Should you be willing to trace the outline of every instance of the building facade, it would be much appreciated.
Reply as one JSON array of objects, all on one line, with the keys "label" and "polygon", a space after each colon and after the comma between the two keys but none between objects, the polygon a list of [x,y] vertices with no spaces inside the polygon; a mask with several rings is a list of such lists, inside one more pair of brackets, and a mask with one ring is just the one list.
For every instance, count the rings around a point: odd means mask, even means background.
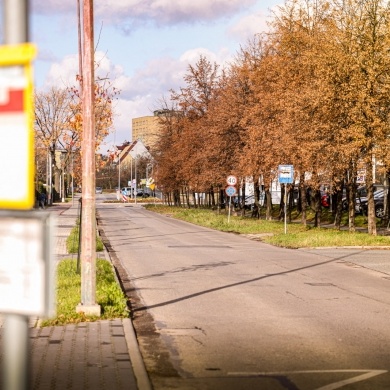
[{"label": "building facade", "polygon": [[153,148],[153,147],[157,141],[161,131],[160,119],[162,115],[163,116],[170,115],[170,110],[156,110],[153,112],[153,116],[145,116],[132,119],[132,141],[141,140],[146,147]]}]

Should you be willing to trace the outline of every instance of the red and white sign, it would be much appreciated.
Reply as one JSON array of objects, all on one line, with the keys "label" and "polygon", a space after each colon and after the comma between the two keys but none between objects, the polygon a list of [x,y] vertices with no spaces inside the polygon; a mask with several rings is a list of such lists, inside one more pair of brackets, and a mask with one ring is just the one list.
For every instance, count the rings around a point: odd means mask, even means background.
[{"label": "red and white sign", "polygon": [[237,184],[238,181],[236,176],[232,175],[229,175],[226,180],[226,181],[229,186],[233,186]]},{"label": "red and white sign", "polygon": [[11,205],[26,204],[21,208],[28,208],[33,206],[29,185],[30,179],[30,175],[33,170],[30,166],[33,162],[29,161],[31,157],[30,149],[31,137],[28,136],[31,126],[28,119],[25,106],[25,91],[27,87],[28,81],[24,71],[24,67],[20,65],[0,67],[0,128],[1,132],[0,153],[0,166],[9,167],[9,169],[3,169],[1,173],[1,181],[8,184],[0,187],[0,199],[4,204],[6,209],[8,201]]},{"label": "red and white sign", "polygon": [[24,91],[21,89],[9,88],[5,87],[0,87],[0,114],[5,113],[19,113],[23,112],[23,101]]}]

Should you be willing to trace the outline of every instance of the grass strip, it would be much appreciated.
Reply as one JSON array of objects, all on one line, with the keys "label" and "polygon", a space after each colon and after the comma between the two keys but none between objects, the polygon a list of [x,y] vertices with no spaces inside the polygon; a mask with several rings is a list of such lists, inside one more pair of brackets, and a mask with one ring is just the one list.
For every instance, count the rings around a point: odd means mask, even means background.
[{"label": "grass strip", "polygon": [[[70,254],[74,253],[78,253],[79,247],[79,221],[77,221],[75,226],[72,229],[69,236],[67,238],[66,242],[67,252]],[[103,251],[104,247],[103,243],[100,236],[97,233],[96,240],[96,251],[99,252]]]},{"label": "grass strip", "polygon": [[[298,222],[288,223],[286,235],[284,221],[275,220],[269,221],[262,219],[231,215],[229,221],[226,212],[218,212],[208,209],[192,208],[192,209],[162,205],[145,205],[146,209],[178,219],[198,225],[222,231],[240,234],[246,234],[259,235],[258,239],[276,246],[291,248],[350,246],[367,247],[390,246],[390,236],[383,236],[379,235],[375,236],[361,232],[351,232],[330,227],[324,228],[315,228],[309,225],[305,226]],[[364,217],[360,216],[356,218],[357,220],[357,226],[363,226]]]},{"label": "grass strip", "polygon": [[126,318],[130,315],[127,306],[127,300],[118,283],[112,265],[107,260],[101,259],[97,259],[96,264],[96,301],[101,307],[101,317],[87,316],[83,313],[76,313],[76,306],[80,303],[81,291],[81,275],[76,272],[77,260],[73,259],[64,259],[58,263],[57,272],[56,305],[56,317],[42,321],[41,326],[61,325],[70,323],[89,322],[103,319]]}]

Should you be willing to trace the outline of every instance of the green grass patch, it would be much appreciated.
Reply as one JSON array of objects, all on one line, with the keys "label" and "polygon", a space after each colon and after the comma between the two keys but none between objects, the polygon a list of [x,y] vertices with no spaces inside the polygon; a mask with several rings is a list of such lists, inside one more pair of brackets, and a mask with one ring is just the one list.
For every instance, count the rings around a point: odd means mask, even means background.
[{"label": "green grass patch", "polygon": [[[79,223],[78,221],[71,231],[70,235],[67,237],[66,244],[67,250],[69,254],[76,253],[78,253],[79,247]],[[96,237],[96,251],[99,252],[103,251],[104,247],[103,243],[100,236],[98,234]]]},{"label": "green grass patch", "polygon": [[117,281],[111,264],[106,260],[98,259],[96,263],[96,301],[101,307],[101,317],[91,316],[87,316],[83,313],[76,313],[76,306],[80,303],[81,293],[81,275],[77,273],[77,261],[73,259],[64,259],[58,263],[57,272],[56,305],[56,317],[42,321],[41,326],[63,325],[63,324],[84,322],[89,321],[95,321],[101,319],[126,318],[130,315],[127,308],[127,299],[123,293]]},{"label": "green grass patch", "polygon": [[[192,209],[160,205],[145,205],[146,209],[178,219],[217,230],[242,234],[271,234],[258,237],[263,241],[278,246],[293,248],[339,246],[390,246],[390,236],[375,236],[360,232],[351,233],[345,230],[338,230],[334,228],[314,228],[309,225],[306,227],[299,222],[300,215],[296,213],[292,215],[294,222],[287,224],[287,234],[285,234],[285,226],[284,221],[280,221],[276,219],[270,221],[242,216],[231,215],[228,223],[228,214],[224,211],[219,213],[210,209],[190,208]],[[326,209],[321,219],[323,223],[333,223],[333,217]],[[365,216],[356,216],[356,227],[365,227],[367,223]],[[307,220],[310,221],[313,216],[312,212],[308,210]],[[347,225],[348,221],[344,215],[343,224]],[[278,211],[274,210],[274,217],[277,216]]]},{"label": "green grass patch", "polygon": [[331,228],[313,228],[309,229],[304,232],[291,232],[290,225],[288,225],[287,234],[280,234],[270,237],[264,237],[263,241],[267,242],[274,245],[291,248],[323,247],[362,246],[372,247],[379,246],[390,246],[390,237],[386,236],[375,236],[360,232],[339,231]]}]

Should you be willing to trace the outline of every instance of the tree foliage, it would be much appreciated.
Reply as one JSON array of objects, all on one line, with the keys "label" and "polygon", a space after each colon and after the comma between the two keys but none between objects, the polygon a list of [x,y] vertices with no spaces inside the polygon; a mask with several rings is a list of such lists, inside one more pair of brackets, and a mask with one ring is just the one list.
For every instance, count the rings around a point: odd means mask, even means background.
[{"label": "tree foliage", "polygon": [[[81,144],[83,132],[82,117],[82,106],[80,88],[75,86],[70,88],[59,88],[53,87],[46,91],[40,91],[35,94],[35,132],[37,141],[36,145],[36,149],[44,147],[51,156],[54,169],[62,171],[67,171],[68,175],[72,174],[76,182],[81,184]],[[104,140],[113,129],[113,102],[119,92],[112,84],[108,78],[98,78],[95,83],[95,120],[96,142],[96,150],[98,150]],[[98,171],[104,163],[102,159],[97,158],[96,161]],[[59,158],[54,151],[61,150],[63,158],[59,162],[55,160]]]},{"label": "tree foliage", "polygon": [[[278,164],[294,164],[302,198],[302,222],[306,224],[305,209],[310,205],[316,212],[315,224],[320,225],[320,187],[326,184],[340,201],[344,186],[349,196],[349,228],[354,229],[356,179],[359,170],[365,169],[368,188],[369,232],[376,235],[373,194],[372,190],[374,161],[382,161],[384,173],[389,171],[389,114],[390,40],[389,29],[390,13],[389,4],[382,0],[330,0],[288,0],[274,15],[269,33],[257,35],[238,52],[234,61],[222,70],[202,56],[195,65],[190,65],[184,79],[184,86],[177,92],[171,91],[170,101],[166,105],[174,115],[168,115],[162,119],[163,132],[156,152],[159,183],[169,192],[196,192],[219,193],[224,188],[226,175],[233,173],[242,179],[251,177],[254,183],[262,185],[266,193],[277,176]],[[336,227],[340,224],[341,207],[334,208]],[[312,194],[305,198],[309,188]]]}]

